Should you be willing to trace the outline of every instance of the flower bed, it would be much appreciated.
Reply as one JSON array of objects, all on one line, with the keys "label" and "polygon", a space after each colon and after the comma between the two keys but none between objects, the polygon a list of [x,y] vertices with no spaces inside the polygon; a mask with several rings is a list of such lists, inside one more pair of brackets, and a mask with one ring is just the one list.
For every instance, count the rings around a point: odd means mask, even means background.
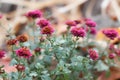
[{"label": "flower bed", "polygon": [[[59,36],[55,35],[56,31],[55,29],[49,21],[43,17],[43,13],[41,11],[37,10],[33,10],[25,14],[26,17],[32,20],[32,22],[27,24],[26,29],[26,33],[18,36],[13,35],[9,35],[7,38],[6,44],[8,45],[8,50],[6,53],[4,50],[0,50],[0,58],[2,58],[9,54],[11,59],[10,64],[11,66],[15,66],[15,67],[17,71],[8,73],[4,71],[4,66],[0,66],[0,77],[4,79],[5,80],[82,80],[80,79],[87,80],[95,80],[99,77],[98,73],[104,71],[106,72],[106,77],[110,76],[110,68],[114,66],[114,67],[118,67],[118,65],[114,62],[114,58],[119,59],[120,53],[119,46],[120,48],[119,41],[119,35],[117,31],[112,29],[107,29],[102,31],[102,34],[106,36],[108,38],[106,42],[107,42],[107,46],[101,45],[100,46],[96,40],[95,41],[95,36],[97,32],[96,27],[97,25],[93,20],[89,19],[83,18],[79,20],[70,20],[66,22],[67,27],[67,31],[66,33]],[[116,44],[111,44],[109,41],[117,39],[118,39],[118,43]]]}]

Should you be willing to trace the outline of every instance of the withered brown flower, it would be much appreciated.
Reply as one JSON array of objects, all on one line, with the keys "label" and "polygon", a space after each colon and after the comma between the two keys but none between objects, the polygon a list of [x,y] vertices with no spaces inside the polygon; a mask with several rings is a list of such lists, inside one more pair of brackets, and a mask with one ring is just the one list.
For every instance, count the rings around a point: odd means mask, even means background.
[{"label": "withered brown flower", "polygon": [[20,42],[24,42],[28,41],[28,35],[26,34],[21,34],[23,35],[19,35],[17,38],[18,41]]},{"label": "withered brown flower", "polygon": [[41,51],[41,48],[37,47],[37,49],[36,47],[34,51],[36,52],[36,53]]},{"label": "withered brown flower", "polygon": [[7,45],[15,45],[17,43],[17,39],[11,39],[7,41]]},{"label": "withered brown flower", "polygon": [[20,71],[24,71],[25,70],[25,66],[21,64],[17,64],[16,67],[17,70]]}]

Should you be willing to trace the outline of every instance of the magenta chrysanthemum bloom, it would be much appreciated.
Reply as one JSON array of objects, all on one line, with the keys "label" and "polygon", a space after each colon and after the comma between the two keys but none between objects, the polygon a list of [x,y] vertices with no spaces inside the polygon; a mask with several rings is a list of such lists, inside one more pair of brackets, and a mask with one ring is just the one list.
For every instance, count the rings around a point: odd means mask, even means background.
[{"label": "magenta chrysanthemum bloom", "polygon": [[38,25],[42,28],[49,25],[50,23],[48,20],[44,19],[40,19],[37,21],[37,25]]},{"label": "magenta chrysanthemum bloom", "polygon": [[96,27],[96,22],[92,21],[93,20],[88,20],[87,22],[86,20],[86,25],[89,27]]},{"label": "magenta chrysanthemum bloom", "polygon": [[97,60],[99,57],[98,53],[94,50],[93,49],[89,49],[88,51],[89,55],[92,60]]},{"label": "magenta chrysanthemum bloom", "polygon": [[42,16],[42,12],[39,10],[31,10],[33,11],[29,11],[26,15],[27,17],[36,18],[40,18]]},{"label": "magenta chrysanthemum bloom", "polygon": [[113,40],[115,38],[118,36],[118,32],[117,31],[112,29],[107,29],[109,30],[103,30],[103,34],[107,37]]},{"label": "magenta chrysanthemum bloom", "polygon": [[15,51],[18,56],[20,57],[27,58],[27,59],[31,57],[32,55],[30,51],[27,47],[21,47],[23,48],[19,48],[19,49]]},{"label": "magenta chrysanthemum bloom", "polygon": [[120,56],[120,49],[115,49],[115,53],[119,56]]},{"label": "magenta chrysanthemum bloom", "polygon": [[0,51],[0,58],[3,58],[5,55],[5,51],[1,50]]},{"label": "magenta chrysanthemum bloom", "polygon": [[77,25],[75,21],[70,20],[66,22],[66,25],[71,26],[76,26]]},{"label": "magenta chrysanthemum bloom", "polygon": [[81,37],[85,37],[86,33],[86,32],[83,28],[79,27],[73,27],[71,28],[71,32],[74,36]]},{"label": "magenta chrysanthemum bloom", "polygon": [[119,39],[117,40],[120,40],[120,36],[116,37]]},{"label": "magenta chrysanthemum bloom", "polygon": [[115,50],[115,48],[114,44],[110,44],[109,47],[110,50]]},{"label": "magenta chrysanthemum bloom", "polygon": [[90,34],[95,35],[97,32],[96,28],[92,27],[91,29],[90,27]]},{"label": "magenta chrysanthemum bloom", "polygon": [[41,33],[44,34],[50,35],[54,32],[54,28],[51,26],[46,26],[41,29]]},{"label": "magenta chrysanthemum bloom", "polygon": [[3,17],[1,13],[0,15],[0,19]]},{"label": "magenta chrysanthemum bloom", "polygon": [[115,56],[117,56],[113,53],[110,53],[109,56],[110,59],[114,59]]}]

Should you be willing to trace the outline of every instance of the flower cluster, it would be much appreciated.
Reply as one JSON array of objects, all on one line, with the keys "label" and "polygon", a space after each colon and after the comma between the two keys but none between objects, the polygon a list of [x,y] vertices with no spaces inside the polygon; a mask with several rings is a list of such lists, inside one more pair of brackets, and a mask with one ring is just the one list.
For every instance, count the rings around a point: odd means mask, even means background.
[{"label": "flower cluster", "polygon": [[30,11],[27,13],[26,14],[27,17],[36,18],[38,19],[36,24],[41,28],[42,29],[40,29],[42,34],[51,35],[54,31],[54,29],[50,23],[47,19],[43,18],[42,13],[40,10],[32,10],[34,11]]},{"label": "flower cluster", "polygon": [[27,58],[27,59],[31,57],[32,55],[32,54],[28,48],[26,47],[22,47],[20,48],[15,51],[18,56],[20,57]]},{"label": "flower cluster", "polygon": [[[81,37],[85,37],[86,33],[91,34],[91,35],[95,35],[97,32],[95,26],[96,28],[96,24],[93,20],[89,19],[86,18],[86,19],[70,20],[66,22],[66,25],[68,25],[68,27],[71,27],[71,32],[74,36]],[[80,25],[81,25],[81,26],[80,27]],[[88,32],[89,32],[90,33],[88,33]]]}]

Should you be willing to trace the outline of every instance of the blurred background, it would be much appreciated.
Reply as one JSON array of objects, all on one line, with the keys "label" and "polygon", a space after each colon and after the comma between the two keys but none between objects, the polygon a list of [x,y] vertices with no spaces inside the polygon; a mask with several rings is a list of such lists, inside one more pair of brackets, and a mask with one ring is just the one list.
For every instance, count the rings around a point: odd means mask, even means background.
[{"label": "blurred background", "polygon": [[30,10],[41,9],[44,14],[45,17],[50,20],[55,27],[57,31],[58,35],[59,34],[65,31],[66,29],[65,21],[70,20],[74,20],[82,18],[90,18],[97,22],[97,26],[98,30],[102,28],[111,27],[119,27],[120,25],[120,0],[0,0],[0,15],[1,13],[3,17],[2,18],[0,21],[1,22],[0,33],[0,44],[3,43],[4,40],[6,36],[6,31],[10,30],[17,35],[19,35],[21,31],[23,31],[24,28],[29,20],[23,15]]},{"label": "blurred background", "polygon": [[120,0],[0,0],[0,14],[1,12],[4,16],[5,14],[6,19],[10,21],[16,20],[16,18],[20,19],[21,21],[25,20],[23,18],[23,14],[27,12],[28,10],[39,9],[43,10],[44,13],[45,11],[47,18],[52,18],[53,21],[54,19],[56,23],[59,22],[69,19],[77,19],[81,17],[85,17],[94,19],[98,24],[100,27],[107,26],[119,26],[118,22],[120,21]]},{"label": "blurred background", "polygon": [[27,23],[28,21],[28,19],[23,15],[30,10],[40,9],[45,14],[43,15],[53,23],[56,28],[58,33],[64,32],[65,28],[65,21],[69,20],[73,20],[83,18],[90,18],[97,22],[98,27],[97,28],[99,29],[109,27],[119,27],[120,25],[120,0],[0,0],[0,14],[4,15],[1,21],[2,26],[0,28],[1,32],[0,30],[1,37],[0,38],[0,42],[4,41],[5,33],[6,35],[6,30],[12,29],[10,30],[17,35],[19,35],[20,31],[22,31]]}]

